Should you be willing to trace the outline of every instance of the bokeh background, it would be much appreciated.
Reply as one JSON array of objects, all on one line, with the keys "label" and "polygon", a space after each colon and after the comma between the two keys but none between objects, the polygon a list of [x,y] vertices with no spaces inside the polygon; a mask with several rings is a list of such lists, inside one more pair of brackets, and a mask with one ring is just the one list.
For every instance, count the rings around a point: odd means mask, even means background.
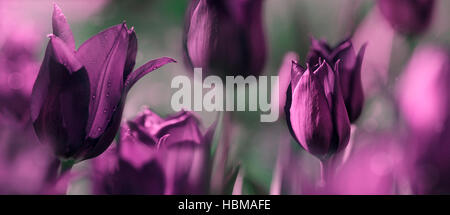
[{"label": "bokeh background", "polygon": [[[400,77],[415,49],[422,44],[431,44],[443,47],[450,46],[450,1],[437,1],[431,26],[423,35],[414,38],[397,34],[380,14],[373,0],[266,0],[264,6],[264,24],[268,46],[268,57],[263,75],[277,75],[284,55],[291,50],[300,55],[300,62],[304,62],[310,45],[309,36],[326,39],[331,44],[335,44],[351,35],[356,50],[364,43],[368,42],[367,53],[363,63],[362,76],[366,100],[362,115],[352,129],[351,143],[344,156],[351,160],[353,152],[363,145],[374,146],[389,142],[395,142],[382,152],[377,154],[379,150],[361,149],[367,151],[368,168],[377,176],[393,171],[399,174],[396,164],[402,162],[406,156],[403,149],[408,142],[404,137],[408,136],[395,97],[396,87]],[[51,29],[52,2],[56,2],[64,12],[72,29],[77,46],[95,34],[106,28],[126,20],[128,26],[134,26],[138,39],[137,67],[151,59],[167,56],[177,59],[179,63],[166,66],[146,76],[135,85],[128,96],[124,113],[124,120],[133,118],[146,106],[163,116],[173,113],[170,104],[171,97],[175,90],[170,88],[170,82],[174,76],[188,74],[183,63],[182,37],[187,0],[131,0],[125,1],[111,0],[0,0],[0,51],[14,40],[28,49],[31,57],[30,69],[23,76],[36,76]],[[259,123],[259,112],[233,112],[231,118],[231,148],[227,161],[228,168],[239,167],[239,178],[242,182],[242,194],[269,194],[274,185],[272,180],[278,176],[287,176],[286,172],[290,173],[288,177],[281,177],[281,193],[289,194],[309,193],[300,185],[285,187],[284,184],[292,180],[300,184],[316,180],[320,171],[318,160],[303,150],[290,136],[283,115],[276,123]],[[69,190],[69,194],[85,194],[90,193],[88,177],[80,177],[72,182]],[[29,80],[17,74],[13,77],[5,73],[0,73],[0,83],[4,87]],[[411,193],[408,180],[403,181],[402,177],[395,177],[397,182],[396,193],[403,194]],[[205,127],[209,126],[216,118],[217,113],[197,112]],[[373,193],[376,188],[366,187],[362,184],[361,188],[343,189],[347,192],[356,193],[360,192]],[[75,167],[77,170],[89,169],[89,160]],[[361,180],[369,181],[375,177],[361,175]],[[24,89],[31,84],[22,84]],[[280,168],[276,168],[280,163],[285,164]]]}]

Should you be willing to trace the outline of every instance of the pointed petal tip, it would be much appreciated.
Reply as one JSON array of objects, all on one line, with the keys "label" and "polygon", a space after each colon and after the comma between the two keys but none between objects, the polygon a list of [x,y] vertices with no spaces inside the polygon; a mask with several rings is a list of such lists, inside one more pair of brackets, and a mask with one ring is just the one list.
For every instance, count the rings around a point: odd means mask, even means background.
[{"label": "pointed petal tip", "polygon": [[167,63],[178,63],[177,60],[174,59],[169,57],[162,57],[159,59],[164,59],[168,61]]},{"label": "pointed petal tip", "polygon": [[61,8],[57,5],[58,4],[54,2],[53,5],[53,16],[62,16],[65,20],[65,17],[63,13]]},{"label": "pointed petal tip", "polygon": [[53,2],[53,8],[54,12],[61,12],[61,9],[56,2]]},{"label": "pointed petal tip", "polygon": [[131,28],[127,30],[128,32],[128,34],[132,34],[135,33],[135,30],[133,25]]},{"label": "pointed petal tip", "polygon": [[171,58],[168,57],[172,63],[177,63],[177,61],[175,59]]},{"label": "pointed petal tip", "polygon": [[365,42],[361,47],[358,55],[364,55],[365,52],[367,47],[368,47],[368,42]]}]

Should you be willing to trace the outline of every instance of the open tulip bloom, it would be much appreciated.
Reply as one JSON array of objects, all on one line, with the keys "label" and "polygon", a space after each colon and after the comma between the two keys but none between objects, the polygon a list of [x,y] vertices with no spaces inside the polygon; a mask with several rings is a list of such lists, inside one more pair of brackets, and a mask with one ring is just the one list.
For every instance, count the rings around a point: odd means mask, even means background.
[{"label": "open tulip bloom", "polygon": [[210,150],[215,129],[216,122],[203,134],[200,130],[200,122],[192,113],[183,111],[163,119],[147,108],[142,114],[122,126],[118,147],[112,146],[103,154],[94,160],[93,178],[94,184],[94,193],[101,194],[207,194],[209,176]]},{"label": "open tulip bloom", "polygon": [[119,128],[122,114],[127,93],[133,85],[146,74],[174,60],[166,57],[150,61],[133,72],[137,50],[137,40],[135,30],[127,28],[125,22],[107,29],[94,36],[85,42],[76,50],[73,36],[65,17],[55,3],[52,22],[53,34],[49,36],[49,41],[39,73],[32,92],[31,112],[35,130],[41,142],[50,144],[56,155],[63,159],[78,161],[94,157],[106,150],[113,140]]}]

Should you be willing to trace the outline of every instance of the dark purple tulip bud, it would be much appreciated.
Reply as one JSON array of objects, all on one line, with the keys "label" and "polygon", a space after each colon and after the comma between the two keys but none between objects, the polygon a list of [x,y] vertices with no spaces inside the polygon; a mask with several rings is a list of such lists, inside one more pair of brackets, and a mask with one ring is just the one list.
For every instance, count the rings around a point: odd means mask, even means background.
[{"label": "dark purple tulip bud", "polygon": [[138,69],[133,71],[137,49],[137,38],[133,29],[128,29],[125,23],[114,26],[92,37],[75,50],[75,43],[69,26],[59,7],[55,5],[53,17],[53,28],[54,34],[49,36],[50,40],[46,49],[45,56],[32,92],[31,113],[36,133],[41,141],[51,145],[57,156],[66,159],[80,160],[92,158],[102,153],[111,143],[119,127],[127,93],[134,83],[146,74],[168,63],[176,61],[169,58],[162,58],[150,61]]},{"label": "dark purple tulip bud", "polygon": [[364,104],[364,95],[361,78],[361,69],[365,51],[366,45],[362,46],[357,55],[354,50],[352,43],[350,39],[345,40],[334,48],[332,48],[324,41],[311,38],[311,47],[308,56],[308,61],[309,65],[314,65],[319,63],[319,59],[323,59],[332,66],[336,66],[336,62],[341,61],[339,69],[340,83],[342,94],[349,118],[351,123],[355,122],[359,117],[362,111]]},{"label": "dark purple tulip bud", "polygon": [[400,33],[409,35],[423,33],[428,27],[432,19],[435,0],[378,0],[377,4],[381,12],[393,28]]},{"label": "dark purple tulip bud", "polygon": [[214,128],[209,129],[205,135],[200,132],[199,122],[195,116],[188,112],[181,112],[176,115],[163,119],[149,110],[145,110],[142,114],[135,119],[122,126],[120,141],[118,148],[113,155],[106,153],[94,159],[94,188],[96,193],[109,194],[139,193],[144,194],[205,194],[208,187],[210,149]]},{"label": "dark purple tulip bud", "polygon": [[350,122],[346,110],[340,87],[339,74],[337,70],[339,67],[339,62],[336,63],[336,70],[332,69],[326,61],[322,61],[317,65],[312,67],[308,64],[306,69],[295,62],[292,63],[291,84],[287,91],[287,98],[285,110],[288,126],[294,138],[300,143],[303,148],[323,161],[328,159],[334,154],[344,149],[348,143],[350,134]]},{"label": "dark purple tulip bud", "polygon": [[191,0],[187,11],[186,23],[184,35],[184,49],[187,66],[191,68],[201,68],[209,74],[213,74],[221,76],[235,76],[240,75],[244,76],[261,74],[265,63],[266,55],[266,47],[262,20],[263,0]]},{"label": "dark purple tulip bud", "polygon": [[432,46],[419,46],[412,56],[402,76],[399,81],[398,88],[398,103],[400,108],[409,128],[416,134],[420,134],[426,136],[432,136],[441,132],[444,127],[445,121],[450,117],[449,113],[450,103],[449,85],[450,79],[450,53],[443,48]]}]

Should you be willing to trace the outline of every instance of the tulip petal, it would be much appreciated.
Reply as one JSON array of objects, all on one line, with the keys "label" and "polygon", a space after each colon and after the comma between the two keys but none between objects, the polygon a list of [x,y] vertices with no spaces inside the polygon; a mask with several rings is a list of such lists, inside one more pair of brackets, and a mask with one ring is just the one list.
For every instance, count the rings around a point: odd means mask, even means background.
[{"label": "tulip petal", "polygon": [[52,20],[53,34],[57,36],[66,43],[67,46],[70,50],[75,51],[75,41],[71,30],[66,18],[62,12],[59,6],[55,3],[54,4],[53,15]]},{"label": "tulip petal", "polygon": [[362,64],[364,57],[365,51],[367,46],[366,42],[361,48],[358,54],[352,76],[351,96],[349,98],[345,98],[344,102],[346,103],[347,111],[351,122],[357,121],[355,120],[358,119],[361,114],[364,104],[364,92],[362,84],[361,74]]},{"label": "tulip petal", "polygon": [[83,155],[83,159],[89,159],[97,156],[104,152],[109,146],[116,136],[116,134],[119,129],[122,118],[123,110],[125,103],[125,96],[123,96],[119,104],[114,112],[110,121],[107,126],[107,128],[104,133],[100,137],[100,138],[96,140],[92,139],[88,139],[87,144],[84,144],[85,148],[79,151],[88,152],[87,154]]},{"label": "tulip petal", "polygon": [[185,47],[186,45],[185,57],[192,68],[200,68],[207,69],[207,65],[209,62],[209,48],[211,37],[210,32],[213,27],[214,21],[211,17],[213,12],[208,7],[209,2],[205,0],[200,0],[196,1],[190,1],[189,7],[187,12],[188,16],[188,21],[186,22],[185,37]]},{"label": "tulip petal", "polygon": [[131,131],[126,125],[122,127],[119,148],[119,153],[120,157],[130,163],[134,168],[138,169],[142,168],[142,167],[156,156],[157,149],[156,145],[152,146],[141,142],[135,135],[136,135],[134,131]]},{"label": "tulip petal", "polygon": [[330,154],[341,151],[347,146],[350,136],[350,122],[342,95],[340,87],[339,67],[340,61],[337,61],[336,64],[335,75],[336,75],[334,87],[333,103],[334,105],[333,113],[332,113],[334,125],[338,139],[336,143],[332,147]]},{"label": "tulip petal", "polygon": [[127,79],[128,75],[132,72],[135,65],[135,63],[137,52],[138,47],[136,34],[133,28],[129,30],[128,31],[129,37],[129,41],[127,55],[124,72],[123,76],[125,81]]},{"label": "tulip petal", "polygon": [[301,143],[300,142],[296,136],[296,135],[292,127],[291,120],[290,109],[292,105],[292,84],[289,84],[288,88],[286,92],[286,102],[284,108],[284,110],[286,121],[288,128],[289,131],[292,137],[299,143]]},{"label": "tulip petal", "polygon": [[170,134],[165,143],[165,145],[169,146],[175,143],[180,142],[190,142],[198,144],[202,143],[203,136],[199,129],[199,122],[196,117],[189,112],[183,112],[167,118],[160,128],[156,136],[160,138],[165,134]]},{"label": "tulip petal", "polygon": [[324,41],[322,40],[318,40],[313,37],[310,37],[311,45],[311,47],[307,57],[307,61],[309,65],[314,67],[315,65],[319,63],[319,59],[324,59],[328,61],[330,61],[330,55],[332,51],[331,47]]},{"label": "tulip petal", "polygon": [[123,74],[127,57],[129,39],[128,34],[128,30],[125,23],[112,27],[94,36],[81,45],[76,55],[85,66],[88,72],[91,85],[91,90],[92,94],[89,115],[89,119],[87,128],[88,136],[93,139],[100,137],[108,128],[107,126],[111,119],[122,98],[123,86]]},{"label": "tulip petal", "polygon": [[75,153],[75,149],[83,142],[85,135],[85,126],[88,118],[89,102],[89,79],[85,69],[62,40],[55,36],[52,36],[49,41],[44,60],[39,72],[32,94],[31,109],[35,130],[41,141],[48,142],[54,146],[55,151],[58,156],[69,157]]},{"label": "tulip petal", "polygon": [[290,120],[292,128],[301,145],[307,150],[318,157],[326,156],[331,142],[333,128],[332,121],[331,112],[329,108],[322,84],[316,75],[312,74],[307,70],[300,79],[298,83],[295,87],[292,93],[292,104],[290,110]]},{"label": "tulip petal", "polygon": [[326,61],[323,61],[319,67],[313,74],[317,76],[320,84],[322,85],[328,106],[330,110],[333,108],[334,104],[332,99],[336,92],[335,91],[335,81],[336,79],[333,70],[330,66]]},{"label": "tulip petal", "polygon": [[141,78],[147,74],[169,63],[173,63],[177,62],[174,59],[166,57],[162,57],[148,62],[136,70],[134,72],[130,73],[125,82],[125,92],[128,92],[131,87]]},{"label": "tulip petal", "polygon": [[291,72],[291,84],[294,86],[296,86],[301,77],[306,71],[307,70],[295,61],[292,61]]}]

